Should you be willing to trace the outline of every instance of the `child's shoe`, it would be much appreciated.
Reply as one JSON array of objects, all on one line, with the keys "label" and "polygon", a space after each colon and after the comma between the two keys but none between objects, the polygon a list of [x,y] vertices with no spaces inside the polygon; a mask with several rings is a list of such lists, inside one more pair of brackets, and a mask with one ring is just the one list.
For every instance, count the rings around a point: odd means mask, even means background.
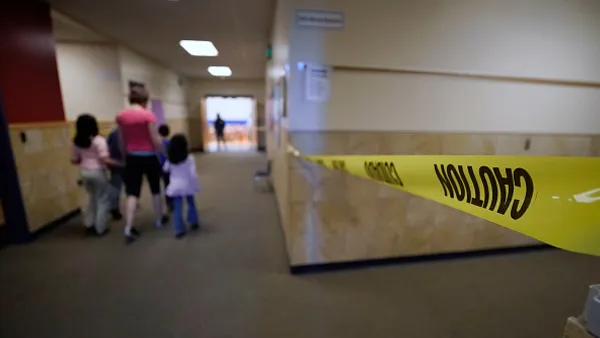
[{"label": "child's shoe", "polygon": [[107,235],[110,231],[109,227],[108,229],[107,227],[105,230],[100,233],[96,233],[96,236],[99,237],[103,237]]},{"label": "child's shoe", "polygon": [[200,229],[199,228],[199,224],[197,223],[193,223],[191,224],[190,225],[190,229],[195,231],[196,230]]},{"label": "child's shoe", "polygon": [[177,239],[180,239],[184,237],[186,234],[186,232],[184,231],[182,232],[180,232],[175,235],[176,240]]},{"label": "child's shoe", "polygon": [[118,209],[114,209],[110,211],[112,219],[116,221],[119,220],[121,220],[123,217],[121,213]]},{"label": "child's shoe", "polygon": [[92,227],[86,227],[85,230],[85,235],[88,236],[92,236],[96,235],[96,231],[94,226],[90,226]]},{"label": "child's shoe", "polygon": [[160,219],[156,220],[155,225],[156,228],[160,228],[162,227],[169,222],[170,218],[169,215],[163,215]]}]

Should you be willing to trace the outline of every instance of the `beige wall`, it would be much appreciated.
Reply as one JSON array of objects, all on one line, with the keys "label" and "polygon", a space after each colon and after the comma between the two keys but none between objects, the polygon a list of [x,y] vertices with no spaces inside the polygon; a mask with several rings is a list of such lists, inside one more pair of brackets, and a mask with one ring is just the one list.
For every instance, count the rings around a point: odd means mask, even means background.
[{"label": "beige wall", "polygon": [[[536,240],[471,215],[401,191],[363,179],[326,169],[302,160],[290,157],[289,197],[289,214],[285,229],[291,265],[302,265],[465,251],[539,244]],[[352,154],[447,155],[590,156],[600,156],[600,136],[559,136],[477,133],[424,133],[339,131],[335,132],[291,132],[290,140],[301,152],[309,154]],[[531,147],[525,149],[528,139]]]},{"label": "beige wall", "polygon": [[[84,112],[92,113],[101,121],[113,121],[116,113],[127,105],[127,94],[129,90],[129,81],[141,82],[145,84],[149,91],[152,99],[162,99],[166,120],[187,120],[188,112],[187,79],[155,61],[109,39],[105,42],[71,41],[67,42],[57,41],[57,60],[64,105],[67,119],[72,121],[80,114]],[[66,20],[72,20],[62,14],[54,13]],[[100,35],[88,29],[92,33]]]},{"label": "beige wall", "polygon": [[100,123],[101,131],[105,136],[114,126],[114,120],[117,113],[128,105],[127,96],[130,81],[145,83],[153,99],[162,99],[165,118],[173,133],[181,133],[190,134],[188,117],[187,96],[187,82],[184,78],[149,59],[115,43],[89,43],[57,42],[57,60],[64,107],[67,120],[74,121],[80,113],[90,113],[96,116]]},{"label": "beige wall", "polygon": [[600,102],[597,88],[564,86],[560,85],[504,81],[427,75],[369,72],[345,70],[334,70],[332,77],[332,98],[327,104],[302,103],[303,98],[289,98],[295,101],[290,113],[290,128],[301,131],[324,130],[340,130],[458,132],[484,132],[574,134],[592,134],[600,131],[600,117],[596,112]]},{"label": "beige wall", "polygon": [[[600,41],[595,37],[600,29],[600,3],[593,0],[565,1],[512,1],[492,3],[472,0],[420,2],[404,0],[379,2],[365,7],[364,2],[335,0],[315,1],[280,0],[275,19],[274,57],[268,71],[267,95],[280,77],[288,80],[287,108],[289,118],[286,122],[289,142],[306,154],[431,154],[597,156],[600,118],[596,111],[600,103],[600,69],[596,60],[600,57]],[[271,142],[272,150],[282,169],[275,173],[276,191],[291,265],[300,265],[452,252],[536,244],[535,240],[469,215],[369,181],[330,171],[285,155]],[[299,64],[322,64],[333,67],[330,101],[323,103],[305,101],[305,72]],[[293,16],[296,9],[342,11],[345,17],[345,26],[341,31],[297,27]]]},{"label": "beige wall", "polygon": [[334,71],[331,102],[324,104],[306,102],[303,97],[304,73],[295,66],[297,62],[321,63],[333,66],[436,72],[451,75],[472,74],[495,77],[511,77],[555,81],[580,81],[600,83],[600,67],[596,61],[600,56],[600,41],[596,37],[600,29],[600,3],[594,0],[565,1],[555,0],[540,2],[536,0],[493,2],[471,0],[420,2],[404,0],[398,1],[381,1],[369,7],[356,0],[297,1],[283,0],[289,5],[288,17],[293,17],[295,8],[339,10],[345,14],[344,30],[302,29],[290,23],[290,130],[350,130],[470,132],[503,132],[581,134],[596,133],[600,128],[600,118],[596,112],[600,99],[596,88],[572,87],[561,85],[440,76],[395,73]]},{"label": "beige wall", "polygon": [[475,73],[492,75],[596,81],[600,80],[600,68],[597,64],[600,54],[600,41],[596,38],[600,28],[600,3],[594,0],[581,0],[573,1],[551,0],[494,1],[460,0],[453,1],[433,0],[427,2],[408,0],[382,0],[371,6],[365,6],[360,0],[284,0],[290,11],[286,14],[291,16],[294,9],[318,9],[340,11],[345,15],[345,26],[343,30],[298,29],[294,24],[290,30],[291,57],[296,60],[320,58],[326,64],[357,66],[371,66],[392,69],[402,68]]},{"label": "beige wall", "polygon": [[56,43],[58,70],[65,113],[67,120],[75,120],[81,113],[90,113],[94,115],[100,120],[114,120],[116,113],[123,108],[123,98],[118,45],[107,43]]},{"label": "beige wall", "polygon": [[119,49],[120,67],[123,97],[125,98],[129,88],[129,81],[134,81],[146,84],[152,98],[162,100],[166,119],[185,118],[188,116],[187,110],[186,85],[189,80],[147,58],[121,45]]}]

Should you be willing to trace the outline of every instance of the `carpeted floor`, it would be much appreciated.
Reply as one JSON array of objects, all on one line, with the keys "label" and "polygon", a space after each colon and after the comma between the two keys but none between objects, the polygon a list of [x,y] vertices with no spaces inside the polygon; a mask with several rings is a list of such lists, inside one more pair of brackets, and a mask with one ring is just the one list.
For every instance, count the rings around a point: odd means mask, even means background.
[{"label": "carpeted floor", "polygon": [[[204,226],[201,231],[180,241],[174,240],[171,228],[156,230],[147,225],[142,239],[128,247],[124,245],[119,224],[113,224],[111,235],[101,239],[84,239],[77,219],[28,245],[10,247],[0,252],[0,338],[169,338],[223,338],[227,337],[260,338],[381,338],[385,337],[434,338],[446,337],[467,338],[560,338],[567,316],[580,314],[589,284],[600,281],[600,259],[554,250],[373,268],[298,276],[289,274],[273,195],[253,192],[251,176],[255,170],[264,166],[265,158],[252,154],[211,154],[198,158],[204,191],[198,197],[199,210]],[[147,201],[140,212],[140,225],[151,223]]]}]

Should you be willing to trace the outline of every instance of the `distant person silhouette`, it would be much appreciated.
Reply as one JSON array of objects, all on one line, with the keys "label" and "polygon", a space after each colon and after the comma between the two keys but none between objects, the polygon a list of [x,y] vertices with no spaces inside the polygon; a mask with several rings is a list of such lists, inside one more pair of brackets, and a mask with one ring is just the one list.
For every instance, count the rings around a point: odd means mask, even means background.
[{"label": "distant person silhouette", "polygon": [[216,135],[217,143],[217,147],[220,151],[221,147],[222,143],[224,147],[225,145],[225,134],[224,134],[226,123],[221,117],[220,114],[217,114],[217,118],[214,122],[214,127]]}]

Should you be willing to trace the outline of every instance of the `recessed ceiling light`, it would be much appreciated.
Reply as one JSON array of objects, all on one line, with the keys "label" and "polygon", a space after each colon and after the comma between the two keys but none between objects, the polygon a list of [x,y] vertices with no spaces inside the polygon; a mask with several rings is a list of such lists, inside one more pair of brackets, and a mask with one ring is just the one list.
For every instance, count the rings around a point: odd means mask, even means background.
[{"label": "recessed ceiling light", "polygon": [[208,71],[211,75],[221,77],[228,77],[232,75],[232,72],[230,68],[226,66],[210,66],[209,68],[208,66]]},{"label": "recessed ceiling light", "polygon": [[189,40],[181,40],[179,43],[182,48],[191,55],[196,56],[218,56],[218,51],[214,45],[211,41]]}]

